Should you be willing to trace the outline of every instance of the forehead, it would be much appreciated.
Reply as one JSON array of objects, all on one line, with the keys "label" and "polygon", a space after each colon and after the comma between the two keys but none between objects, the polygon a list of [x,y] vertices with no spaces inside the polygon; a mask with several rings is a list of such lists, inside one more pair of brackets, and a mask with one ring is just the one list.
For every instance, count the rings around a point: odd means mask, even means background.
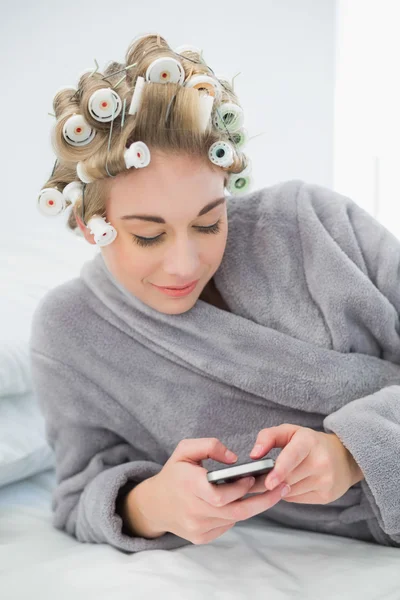
[{"label": "forehead", "polygon": [[224,182],[226,173],[221,169],[213,168],[204,160],[187,156],[168,156],[152,153],[152,160],[148,166],[140,169],[132,169],[108,182],[109,187],[107,211],[112,211],[114,215],[118,212],[120,216],[137,212],[156,214],[164,217],[166,221],[182,216],[194,218],[205,204],[220,197],[224,196]]}]

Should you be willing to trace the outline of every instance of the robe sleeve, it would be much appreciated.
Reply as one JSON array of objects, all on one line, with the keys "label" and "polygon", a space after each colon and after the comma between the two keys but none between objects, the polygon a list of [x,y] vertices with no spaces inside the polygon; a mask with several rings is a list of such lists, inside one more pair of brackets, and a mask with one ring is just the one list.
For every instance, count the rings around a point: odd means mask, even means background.
[{"label": "robe sleeve", "polygon": [[33,386],[45,419],[47,441],[55,452],[57,484],[52,496],[53,525],[74,537],[80,542],[106,543],[119,550],[131,553],[145,550],[178,548],[191,542],[169,532],[158,538],[151,539],[128,535],[118,512],[118,500],[122,492],[159,472],[163,466],[152,460],[108,428],[100,407],[110,403],[111,399],[104,397],[104,392],[86,377],[72,368],[31,348],[31,365]]},{"label": "robe sleeve", "polygon": [[[323,422],[324,430],[328,433],[335,433],[351,453],[363,472],[365,478],[361,482],[362,489],[385,536],[387,544],[398,546],[400,542],[400,380],[398,385],[391,385],[364,397],[353,400],[325,418]],[[390,232],[367,212],[350,199],[333,192],[332,199],[346,202],[346,209],[351,230],[351,246],[355,242],[359,247],[358,265],[392,306],[395,317],[392,325],[399,337],[400,350],[400,241]],[[346,245],[345,241],[342,247],[345,251]]]}]

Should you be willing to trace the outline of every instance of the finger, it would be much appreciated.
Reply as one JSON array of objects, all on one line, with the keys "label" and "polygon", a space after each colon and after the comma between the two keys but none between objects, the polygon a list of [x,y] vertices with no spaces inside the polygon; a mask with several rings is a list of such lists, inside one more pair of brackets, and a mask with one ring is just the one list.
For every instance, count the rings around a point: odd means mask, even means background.
[{"label": "finger", "polygon": [[[294,486],[312,475],[312,473],[308,464],[309,461],[304,460],[295,470],[290,473],[288,477],[284,479],[284,482],[291,486],[292,491]],[[255,482],[253,486],[249,491],[249,493],[254,493],[265,492],[267,488],[266,484],[268,477],[264,475],[260,475],[256,477]]]},{"label": "finger", "polygon": [[[292,489],[294,485],[300,482],[314,474],[310,466],[310,460],[306,460],[310,457],[308,456],[283,479],[283,481],[279,481],[279,483],[285,482],[290,485]],[[265,489],[271,490],[270,486],[269,488],[270,481],[269,473],[268,475],[263,477],[262,483]]]},{"label": "finger", "polygon": [[242,478],[233,483],[215,484],[209,483],[205,476],[196,495],[213,507],[222,507],[244,496],[252,486],[254,482],[254,478],[252,477]]},{"label": "finger", "polygon": [[276,460],[274,468],[267,476],[265,483],[267,489],[272,490],[278,485],[284,481],[288,483],[296,469],[302,464],[302,470],[308,475],[307,466],[305,462],[309,456],[311,451],[311,437],[302,435],[299,431],[292,439],[286,447],[282,451]]},{"label": "finger", "polygon": [[237,455],[232,452],[217,438],[188,438],[180,441],[169,460],[178,460],[194,462],[198,463],[209,458],[222,463],[231,463],[236,462],[238,458]]},{"label": "finger", "polygon": [[317,492],[316,488],[317,484],[315,477],[310,476],[306,478],[295,484],[290,486],[291,490],[285,498],[285,499],[297,497],[312,493],[315,495]]},{"label": "finger", "polygon": [[282,484],[272,492],[266,492],[254,495],[246,499],[236,501],[222,508],[219,515],[222,518],[235,521],[235,522],[245,520],[269,509],[276,504],[282,499],[281,492],[286,484]]},{"label": "finger", "polygon": [[281,425],[261,430],[258,435],[253,449],[250,453],[250,458],[259,458],[267,454],[274,447],[283,448],[287,445],[298,430],[303,427],[291,424],[283,424]]},{"label": "finger", "polygon": [[281,500],[293,503],[304,504],[327,504],[327,502],[324,502],[315,491],[304,494],[292,497],[287,498],[285,497]]},{"label": "finger", "polygon": [[231,522],[223,526],[216,527],[202,534],[196,544],[205,544],[212,541],[233,527],[234,527],[235,523]]},{"label": "finger", "polygon": [[260,475],[255,478],[255,482],[253,486],[250,488],[248,493],[263,493],[267,492],[265,484],[266,478],[265,473],[264,475]]}]

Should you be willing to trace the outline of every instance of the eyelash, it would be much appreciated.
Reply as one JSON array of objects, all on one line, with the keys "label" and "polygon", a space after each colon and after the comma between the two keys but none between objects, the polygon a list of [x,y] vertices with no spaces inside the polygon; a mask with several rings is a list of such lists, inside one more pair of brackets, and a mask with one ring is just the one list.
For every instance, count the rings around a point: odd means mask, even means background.
[{"label": "eyelash", "polygon": [[[162,234],[153,238],[146,238],[132,234],[131,234],[134,242],[138,244],[138,245],[142,247],[146,247],[156,245],[161,241]],[[220,232],[220,228],[221,218],[216,223],[210,226],[206,227],[197,226],[196,229],[200,230],[202,233],[209,234],[216,234]]]}]

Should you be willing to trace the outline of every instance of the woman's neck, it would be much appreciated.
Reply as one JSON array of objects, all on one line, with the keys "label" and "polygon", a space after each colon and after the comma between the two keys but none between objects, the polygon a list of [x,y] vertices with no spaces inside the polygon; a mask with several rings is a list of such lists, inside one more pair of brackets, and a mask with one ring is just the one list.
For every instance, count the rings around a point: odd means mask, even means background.
[{"label": "woman's neck", "polygon": [[199,297],[201,300],[228,312],[231,312],[215,285],[213,277],[210,279],[203,290]]}]

